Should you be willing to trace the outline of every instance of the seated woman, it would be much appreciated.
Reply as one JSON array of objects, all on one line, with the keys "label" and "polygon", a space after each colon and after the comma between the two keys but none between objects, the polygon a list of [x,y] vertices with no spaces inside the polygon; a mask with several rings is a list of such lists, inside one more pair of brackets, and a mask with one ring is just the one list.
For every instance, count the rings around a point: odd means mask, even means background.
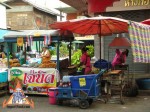
[{"label": "seated woman", "polygon": [[43,46],[42,50],[43,50],[41,54],[42,62],[45,60],[46,61],[50,61],[51,57],[50,50],[49,52],[48,46]]},{"label": "seated woman", "polygon": [[125,63],[126,59],[127,55],[128,57],[129,50],[127,49],[120,51],[122,50],[116,49],[116,54],[112,62],[112,69],[114,69],[116,65],[121,65]]}]

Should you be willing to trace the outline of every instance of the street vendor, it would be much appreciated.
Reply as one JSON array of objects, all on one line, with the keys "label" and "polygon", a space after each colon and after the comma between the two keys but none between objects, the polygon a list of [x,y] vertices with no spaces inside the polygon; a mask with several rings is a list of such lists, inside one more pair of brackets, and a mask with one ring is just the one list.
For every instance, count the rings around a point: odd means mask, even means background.
[{"label": "street vendor", "polygon": [[45,60],[50,60],[51,59],[51,55],[49,50],[48,47],[49,46],[43,46],[41,55],[42,61]]},{"label": "street vendor", "polygon": [[126,61],[126,57],[128,56],[129,50],[127,49],[119,50],[121,49],[116,49],[116,54],[112,62],[112,68],[113,70],[116,65],[121,65],[125,63]]},{"label": "street vendor", "polygon": [[82,50],[82,54],[80,58],[80,63],[81,64],[77,65],[82,67],[82,71],[81,71],[84,75],[92,73],[91,72],[91,66],[90,61],[90,57],[87,52],[88,49],[85,47],[83,47]]}]

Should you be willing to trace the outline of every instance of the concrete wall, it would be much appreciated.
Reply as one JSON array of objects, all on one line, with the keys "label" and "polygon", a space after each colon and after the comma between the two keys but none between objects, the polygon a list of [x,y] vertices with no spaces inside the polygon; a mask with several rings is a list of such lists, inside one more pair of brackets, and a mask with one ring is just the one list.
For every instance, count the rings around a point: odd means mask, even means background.
[{"label": "concrete wall", "polygon": [[30,30],[34,29],[33,18],[33,13],[30,11],[23,11],[21,12],[7,12],[7,23],[9,27],[11,27],[12,30]]},{"label": "concrete wall", "polygon": [[35,29],[43,30],[50,29],[49,26],[49,24],[51,24],[55,21],[57,21],[57,16],[46,13],[38,10],[34,8],[34,15],[33,22]]},{"label": "concrete wall", "polygon": [[2,28],[6,29],[7,28],[6,21],[6,7],[0,4],[0,16],[1,14],[0,21],[0,28]]}]

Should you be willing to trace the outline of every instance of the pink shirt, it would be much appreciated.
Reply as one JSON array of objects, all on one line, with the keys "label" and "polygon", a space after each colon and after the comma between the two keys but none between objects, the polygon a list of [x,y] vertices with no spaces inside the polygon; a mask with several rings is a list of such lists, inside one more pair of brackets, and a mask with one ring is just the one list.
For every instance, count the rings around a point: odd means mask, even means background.
[{"label": "pink shirt", "polygon": [[112,66],[114,69],[115,65],[119,65],[120,64],[125,63],[126,59],[126,52],[124,52],[126,51],[122,52],[118,49],[116,49],[116,54],[112,62]]},{"label": "pink shirt", "polygon": [[87,56],[89,55],[85,52],[86,53],[83,53],[80,59],[80,63],[81,61],[85,66],[86,64],[85,73],[85,74],[89,73],[91,70],[90,57],[91,56]]}]

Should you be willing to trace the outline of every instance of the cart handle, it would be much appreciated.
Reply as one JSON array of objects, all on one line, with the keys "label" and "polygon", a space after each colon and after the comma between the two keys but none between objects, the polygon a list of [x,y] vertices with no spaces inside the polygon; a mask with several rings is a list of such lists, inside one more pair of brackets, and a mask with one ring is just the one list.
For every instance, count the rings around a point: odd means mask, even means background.
[{"label": "cart handle", "polygon": [[94,79],[99,77],[103,75],[103,73],[107,70],[105,69],[100,69],[102,70],[98,73],[99,74],[95,76]]},{"label": "cart handle", "polygon": [[92,88],[92,86],[94,82],[94,80],[102,75],[103,75],[103,73],[107,70],[105,69],[100,69],[102,70],[98,73],[99,74],[94,77],[90,86],[90,88],[87,94],[86,99],[89,95],[90,91]]}]

